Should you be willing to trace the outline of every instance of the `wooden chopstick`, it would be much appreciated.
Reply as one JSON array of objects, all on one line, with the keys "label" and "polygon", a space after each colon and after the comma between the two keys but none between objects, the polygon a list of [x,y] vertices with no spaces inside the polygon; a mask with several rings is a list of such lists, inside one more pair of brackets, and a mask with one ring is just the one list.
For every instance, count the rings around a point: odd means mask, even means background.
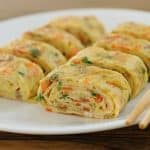
[{"label": "wooden chopstick", "polygon": [[149,107],[143,119],[140,121],[139,126],[140,129],[145,129],[147,126],[148,128],[148,126],[150,123],[150,107]]},{"label": "wooden chopstick", "polygon": [[[133,123],[137,118],[150,104],[150,90],[148,90],[145,95],[144,95],[140,101],[135,107],[131,113],[129,115],[126,120],[126,125],[130,125],[133,124]],[[142,126],[144,128],[147,124],[149,121],[149,113],[148,116],[147,114],[141,123],[140,126]],[[144,127],[143,125],[144,122]]]}]

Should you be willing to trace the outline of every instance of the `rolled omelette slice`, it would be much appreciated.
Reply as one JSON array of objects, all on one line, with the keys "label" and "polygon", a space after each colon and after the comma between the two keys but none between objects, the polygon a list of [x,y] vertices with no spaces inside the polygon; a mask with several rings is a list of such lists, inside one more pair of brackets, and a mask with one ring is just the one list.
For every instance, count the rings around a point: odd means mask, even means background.
[{"label": "rolled omelette slice", "polygon": [[36,96],[38,87],[39,86],[39,82],[44,76],[42,69],[37,65],[26,59],[17,57],[12,55],[4,54],[1,53],[0,56],[0,96],[3,97],[20,100],[29,101],[35,96]]},{"label": "rolled omelette slice", "polygon": [[78,64],[93,65],[103,68],[112,70],[116,71],[120,73],[126,78],[129,83],[132,90],[132,97],[135,97],[143,88],[146,84],[148,79],[148,76],[147,69],[143,62],[139,57],[121,52],[119,51],[107,51],[102,48],[94,47],[90,47],[85,49],[80,52],[69,61],[68,63],[74,65]]},{"label": "rolled omelette slice", "polygon": [[48,26],[52,26],[57,27],[66,31],[72,34],[78,38],[86,47],[94,42],[104,34],[105,32],[104,26],[102,24],[95,16],[85,16],[81,17],[77,16],[63,16],[65,17],[60,17],[49,22]]},{"label": "rolled omelette slice", "polygon": [[23,57],[35,62],[36,63],[41,66],[46,74],[50,72],[52,70],[60,65],[64,64],[66,62],[66,58],[61,54],[61,52],[54,47],[50,45],[43,42],[31,40],[23,39],[19,40],[14,41],[7,45],[3,48],[0,49],[0,51],[2,51],[6,53],[12,54],[21,57]]},{"label": "rolled omelette slice", "polygon": [[135,55],[139,57],[143,60],[147,67],[150,75],[150,42],[146,40],[136,39],[131,36],[115,33],[111,33],[101,38],[96,42],[95,46],[100,47],[102,47],[106,49],[107,50],[113,50],[120,51],[131,54]]},{"label": "rolled omelette slice", "polygon": [[148,40],[150,41],[150,26],[148,25],[141,24],[139,23],[132,22],[128,22],[120,24],[117,28],[112,31],[116,33],[121,33],[130,35],[136,38],[138,38]]},{"label": "rolled omelette slice", "polygon": [[82,49],[84,48],[84,47],[78,39],[77,39],[72,35],[64,31],[57,28],[54,28],[45,26],[40,28],[39,28],[35,30],[28,32],[26,32],[23,36],[23,38],[28,39],[36,40],[38,41],[42,41],[54,46],[55,47],[60,51],[62,52],[65,57],[69,58],[73,56]]},{"label": "rolled omelette slice", "polygon": [[78,65],[75,66],[67,64],[69,65],[64,65],[54,70],[44,78],[40,82],[38,93],[38,99],[45,102],[50,111],[68,114],[80,115],[81,116],[97,118],[113,118],[118,116],[120,111],[123,109],[128,100],[131,93],[130,87],[127,81],[120,73],[113,71],[93,66]]}]

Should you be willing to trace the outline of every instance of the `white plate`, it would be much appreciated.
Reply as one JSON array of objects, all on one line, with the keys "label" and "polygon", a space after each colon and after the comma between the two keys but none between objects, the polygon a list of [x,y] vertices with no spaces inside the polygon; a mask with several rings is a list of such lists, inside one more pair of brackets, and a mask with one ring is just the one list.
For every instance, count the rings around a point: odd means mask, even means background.
[{"label": "white plate", "polygon": [[[66,115],[46,112],[46,111],[42,109],[39,105],[33,104],[28,104],[16,101],[12,101],[1,98],[0,101],[0,130],[3,131],[31,134],[70,134],[85,133],[97,131],[101,131],[113,129],[123,127],[125,127],[125,119],[127,115],[145,92],[146,90],[150,88],[150,83],[137,98],[129,102],[126,107],[123,111],[118,118],[114,119],[107,120],[103,120],[84,118],[70,115]],[[133,21],[140,22],[146,24],[150,24],[150,13],[132,10],[110,9],[76,9],[72,10],[68,10],[51,12],[42,13],[29,16],[21,17],[1,22],[0,25],[0,46],[19,36],[22,32],[32,28],[34,28],[45,23],[49,20],[57,16],[64,15],[95,15],[103,22],[105,26],[109,31],[113,28],[120,23],[127,21]]]}]

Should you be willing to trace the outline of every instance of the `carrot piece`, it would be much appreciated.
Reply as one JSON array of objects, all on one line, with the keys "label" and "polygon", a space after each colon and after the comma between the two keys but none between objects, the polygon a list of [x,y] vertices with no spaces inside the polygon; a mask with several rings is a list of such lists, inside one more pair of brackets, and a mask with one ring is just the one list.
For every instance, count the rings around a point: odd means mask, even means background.
[{"label": "carrot piece", "polygon": [[8,75],[12,72],[12,68],[7,68],[9,67],[5,68],[1,71],[6,75]]},{"label": "carrot piece", "polygon": [[78,102],[77,101],[75,105],[77,106],[81,106],[82,105]]},{"label": "carrot piece", "polygon": [[62,90],[65,91],[72,91],[73,90],[72,87],[63,87]]},{"label": "carrot piece", "polygon": [[51,84],[47,81],[42,81],[40,84],[42,91],[43,92],[45,92],[49,86]]},{"label": "carrot piece", "polygon": [[83,98],[82,97],[81,102],[89,102],[89,99],[85,98]]},{"label": "carrot piece", "polygon": [[27,62],[26,65],[27,68],[30,68],[30,73],[28,74],[32,76],[37,75],[38,71],[36,66],[37,65],[31,62]]},{"label": "carrot piece", "polygon": [[113,87],[118,87],[118,85],[114,83],[110,82],[107,82],[107,84],[111,85]]},{"label": "carrot piece", "polygon": [[77,103],[86,102],[89,102],[89,99],[85,98],[81,98],[83,99],[75,100],[73,100]]},{"label": "carrot piece", "polygon": [[24,47],[17,47],[13,49],[13,53],[17,55],[22,55],[27,53],[28,52],[24,50]]},{"label": "carrot piece", "polygon": [[99,95],[97,95],[95,99],[96,102],[99,103],[103,101],[103,96]]},{"label": "carrot piece", "polygon": [[73,56],[79,52],[80,51],[76,48],[72,48],[71,51],[70,55],[72,55],[69,57]]},{"label": "carrot piece", "polygon": [[83,107],[83,110],[85,111],[89,111],[91,110],[87,107]]},{"label": "carrot piece", "polygon": [[67,106],[65,105],[59,105],[61,106],[57,106],[61,109],[66,110],[67,108]]},{"label": "carrot piece", "polygon": [[80,64],[80,61],[78,60],[73,60],[73,64]]},{"label": "carrot piece", "polygon": [[112,44],[112,48],[117,49],[122,49],[120,50],[127,52],[125,51],[130,51],[130,48],[124,45],[122,45]]},{"label": "carrot piece", "polygon": [[52,109],[48,108],[46,108],[46,111],[51,112],[52,112]]},{"label": "carrot piece", "polygon": [[26,65],[28,68],[33,68],[34,66],[35,65],[31,62],[27,62]]},{"label": "carrot piece", "polygon": [[84,82],[85,85],[88,85],[89,83],[89,82],[88,78],[85,78],[83,82]]}]

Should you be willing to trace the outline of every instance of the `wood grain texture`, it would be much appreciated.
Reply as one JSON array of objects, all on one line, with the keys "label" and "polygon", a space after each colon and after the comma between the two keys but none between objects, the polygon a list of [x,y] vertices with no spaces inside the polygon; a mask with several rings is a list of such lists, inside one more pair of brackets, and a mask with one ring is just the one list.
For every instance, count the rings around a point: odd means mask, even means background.
[{"label": "wood grain texture", "polygon": [[14,134],[1,132],[0,135],[0,149],[5,150],[9,150],[10,147],[11,149],[12,150],[24,150],[31,150],[29,149],[36,150],[50,149],[53,150],[110,150],[114,149],[121,150],[149,150],[150,148],[150,128],[149,128],[145,130],[139,130],[137,126],[133,126],[135,127],[131,127],[109,131],[93,133],[86,134],[70,135],[53,136],[47,135],[38,135],[40,136],[34,135],[30,135]]}]

